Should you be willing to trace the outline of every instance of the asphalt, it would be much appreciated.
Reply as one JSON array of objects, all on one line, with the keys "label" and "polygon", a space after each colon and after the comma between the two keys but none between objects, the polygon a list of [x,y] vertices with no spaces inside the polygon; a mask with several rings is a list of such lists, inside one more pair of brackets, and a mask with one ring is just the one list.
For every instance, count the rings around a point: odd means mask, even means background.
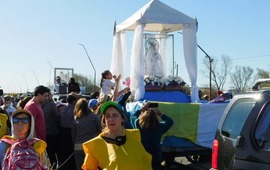
[{"label": "asphalt", "polygon": [[188,160],[186,157],[176,157],[175,160],[174,164],[168,169],[171,170],[180,170],[178,169],[185,170],[209,170],[211,167],[211,162],[212,161],[208,160],[201,162],[193,163],[189,161]]}]

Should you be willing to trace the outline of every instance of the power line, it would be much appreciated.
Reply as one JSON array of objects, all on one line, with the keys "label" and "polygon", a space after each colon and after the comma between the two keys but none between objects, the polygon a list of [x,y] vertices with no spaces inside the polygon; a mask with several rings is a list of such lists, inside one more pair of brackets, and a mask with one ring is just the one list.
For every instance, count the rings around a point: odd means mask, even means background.
[{"label": "power line", "polygon": [[244,59],[242,60],[247,59],[256,58],[269,57],[270,55],[262,55],[258,56],[252,56],[239,58],[233,58],[233,60],[241,60]]},{"label": "power line", "polygon": [[[254,59],[266,57],[269,57],[270,55],[261,55],[259,56],[253,56],[238,58],[233,58],[229,56],[232,60],[233,61],[237,60],[241,60]],[[220,59],[219,58],[215,58],[215,61],[220,61]]]}]

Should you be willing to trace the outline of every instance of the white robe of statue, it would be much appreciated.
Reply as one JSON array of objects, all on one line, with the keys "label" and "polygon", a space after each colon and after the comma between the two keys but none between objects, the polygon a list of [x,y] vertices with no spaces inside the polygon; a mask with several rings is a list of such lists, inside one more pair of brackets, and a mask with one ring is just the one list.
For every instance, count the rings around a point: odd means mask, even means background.
[{"label": "white robe of statue", "polygon": [[148,45],[148,51],[146,55],[145,72],[146,75],[151,76],[161,76],[161,77],[165,75],[163,63],[161,56],[158,50],[158,43],[156,39],[152,38],[147,41]]}]

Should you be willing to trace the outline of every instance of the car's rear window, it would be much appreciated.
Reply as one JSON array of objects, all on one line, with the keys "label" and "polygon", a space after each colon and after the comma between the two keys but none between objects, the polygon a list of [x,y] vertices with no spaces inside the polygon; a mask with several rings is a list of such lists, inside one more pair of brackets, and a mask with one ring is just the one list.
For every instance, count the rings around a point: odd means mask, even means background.
[{"label": "car's rear window", "polygon": [[233,139],[236,139],[238,135],[239,135],[244,124],[253,107],[255,103],[255,99],[249,98],[247,99],[240,99],[236,101],[227,114],[227,115],[223,123],[221,131],[223,135]]}]

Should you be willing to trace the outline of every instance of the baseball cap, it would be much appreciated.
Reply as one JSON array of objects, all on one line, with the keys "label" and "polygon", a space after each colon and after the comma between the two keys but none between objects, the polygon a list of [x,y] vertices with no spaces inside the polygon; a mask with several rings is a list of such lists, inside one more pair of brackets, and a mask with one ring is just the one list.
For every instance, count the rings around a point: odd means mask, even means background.
[{"label": "baseball cap", "polygon": [[4,97],[2,98],[6,99],[10,99],[12,97],[9,95],[4,95]]},{"label": "baseball cap", "polygon": [[104,116],[105,112],[105,111],[108,107],[112,106],[117,108],[121,110],[122,110],[118,103],[110,101],[108,101],[103,104],[102,105],[100,109],[102,115],[103,114]]},{"label": "baseball cap", "polygon": [[96,106],[97,106],[98,102],[98,100],[96,99],[91,99],[88,104],[89,107],[92,108]]}]

